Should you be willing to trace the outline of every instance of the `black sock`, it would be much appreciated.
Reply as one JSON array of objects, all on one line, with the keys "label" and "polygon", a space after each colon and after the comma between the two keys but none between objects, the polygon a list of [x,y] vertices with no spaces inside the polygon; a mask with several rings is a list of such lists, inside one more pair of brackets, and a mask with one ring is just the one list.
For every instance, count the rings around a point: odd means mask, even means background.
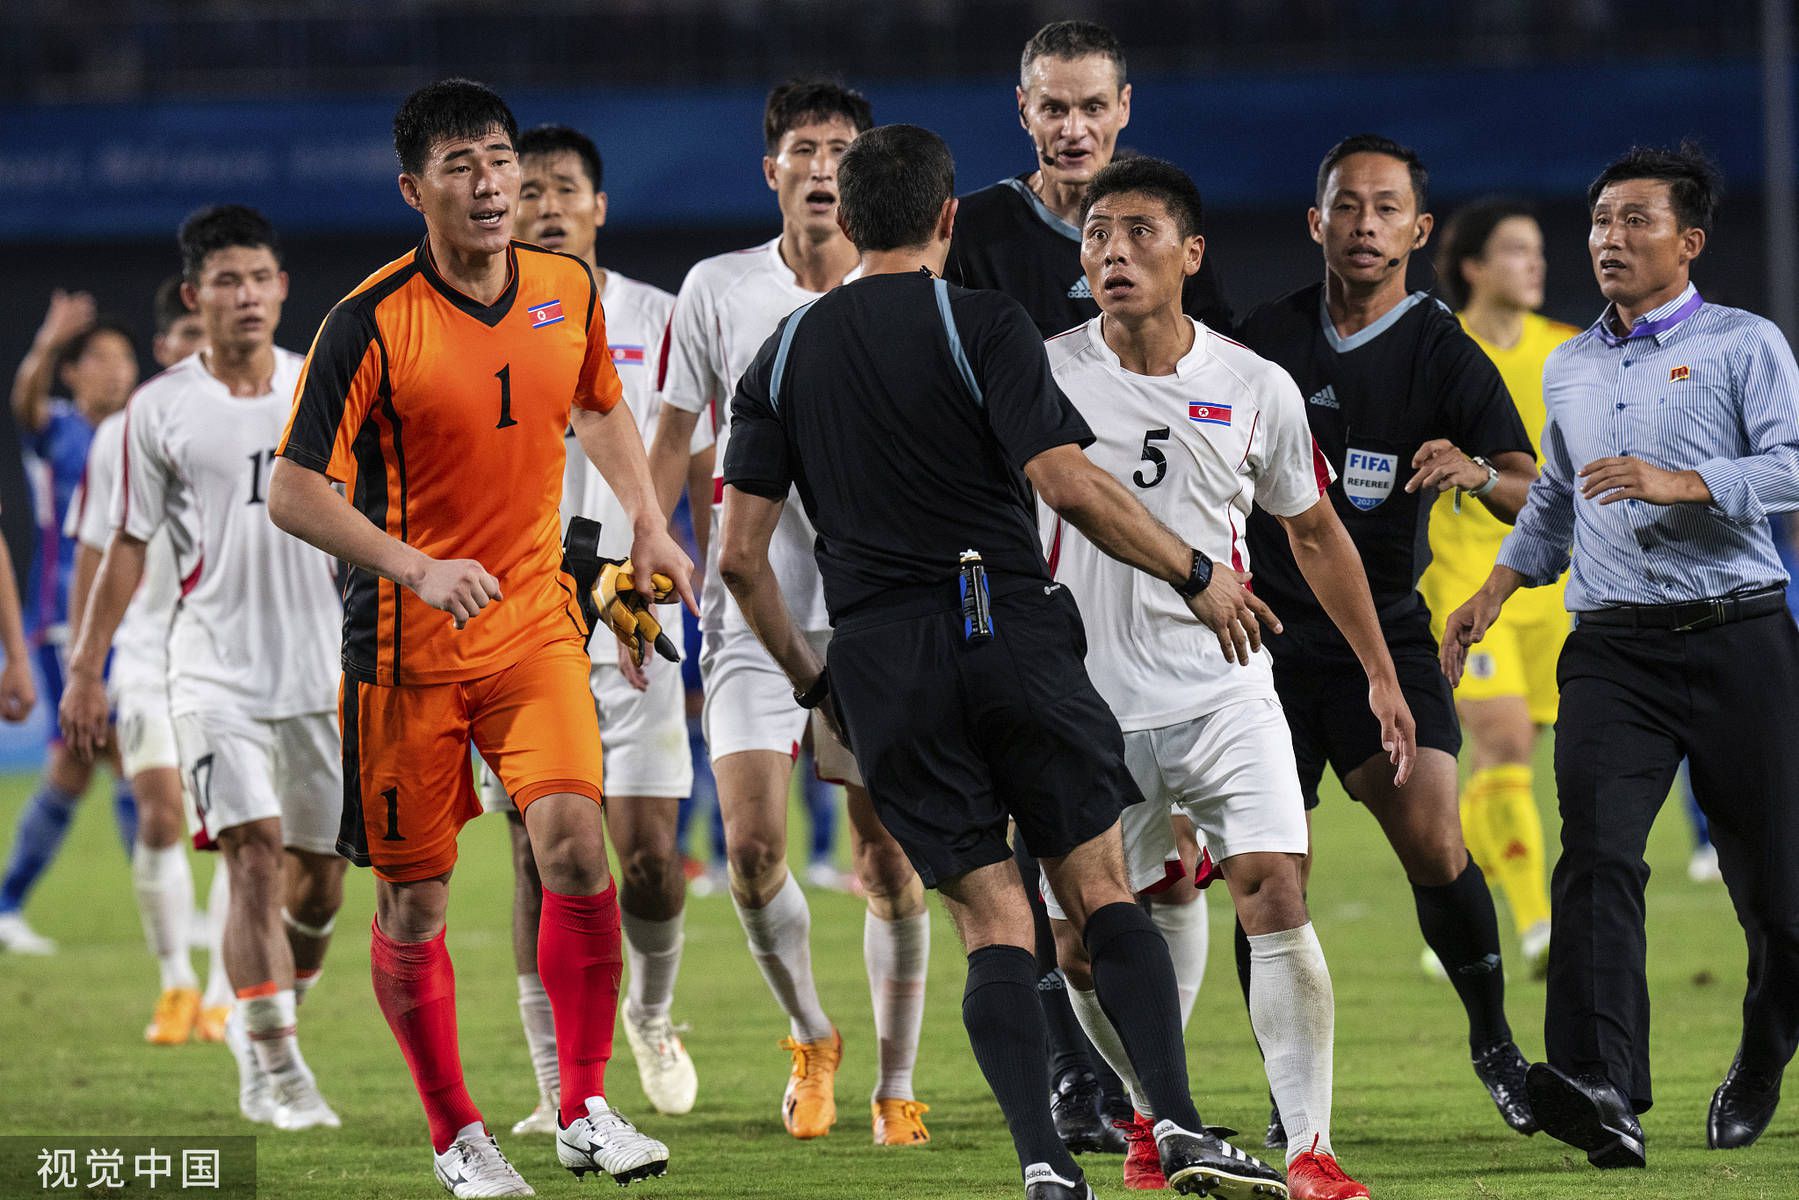
[{"label": "black sock", "polygon": [[962,1015],[975,1057],[1010,1128],[1022,1169],[1041,1161],[1068,1179],[1080,1178],[1080,1171],[1055,1131],[1048,1104],[1049,1080],[1043,1053],[1045,1041],[1041,1006],[1033,1000],[1037,975],[1035,957],[1022,947],[993,944],[969,954]]},{"label": "black sock", "polygon": [[1170,1120],[1186,1129],[1198,1131],[1201,1125],[1190,1095],[1174,972],[1166,941],[1139,906],[1122,902],[1104,906],[1089,916],[1084,932],[1096,993],[1107,1016],[1117,1030],[1157,1117]]},{"label": "black sock", "polygon": [[1251,947],[1241,921],[1237,920],[1234,924],[1233,944],[1237,974],[1242,994],[1247,1008],[1249,1003],[1251,976]]},{"label": "black sock", "polygon": [[1464,872],[1449,885],[1412,887],[1423,938],[1441,962],[1469,1017],[1471,1049],[1478,1051],[1496,1042],[1512,1040],[1512,1033],[1504,1011],[1504,982],[1498,925],[1492,898],[1481,870],[1470,858]]},{"label": "black sock", "polygon": [[1065,979],[1060,969],[1053,969],[1037,977],[1036,988],[1046,1026],[1049,1076],[1053,1089],[1068,1073],[1092,1074],[1091,1066],[1086,1056],[1082,1033],[1067,997]]}]

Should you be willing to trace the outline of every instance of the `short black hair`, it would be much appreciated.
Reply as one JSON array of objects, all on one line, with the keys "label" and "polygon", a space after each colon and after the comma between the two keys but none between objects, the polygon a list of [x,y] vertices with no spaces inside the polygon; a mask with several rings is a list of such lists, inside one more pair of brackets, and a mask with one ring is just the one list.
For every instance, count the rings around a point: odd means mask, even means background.
[{"label": "short black hair", "polygon": [[1315,203],[1321,207],[1329,175],[1346,157],[1361,153],[1381,154],[1398,160],[1408,168],[1417,210],[1421,214],[1429,210],[1429,174],[1416,151],[1382,135],[1365,133],[1348,137],[1340,141],[1325,154],[1318,171],[1315,192]]},{"label": "short black hair", "polygon": [[845,120],[859,135],[873,127],[872,109],[869,101],[863,94],[833,79],[791,79],[771,89],[765,103],[764,133],[767,152],[771,155],[776,153],[785,134],[796,127],[815,121]]},{"label": "short black hair", "polygon": [[1606,166],[1589,186],[1587,195],[1589,214],[1604,188],[1614,182],[1642,179],[1658,180],[1668,183],[1671,204],[1680,228],[1696,228],[1709,233],[1723,194],[1723,178],[1717,166],[1696,140],[1684,139],[1676,149],[1635,146]]},{"label": "short black hair", "polygon": [[1038,58],[1049,57],[1064,60],[1074,60],[1095,55],[1109,58],[1115,69],[1117,85],[1121,90],[1127,81],[1125,55],[1122,45],[1111,31],[1096,23],[1078,20],[1063,20],[1049,23],[1040,28],[1025,45],[1020,59],[1020,89],[1027,89],[1029,68]]},{"label": "short black hair", "polygon": [[954,162],[948,146],[936,133],[915,125],[897,124],[878,127],[859,136],[842,157],[838,170],[840,214],[850,239],[860,251],[881,251],[928,244],[943,204],[955,194]]},{"label": "short black hair", "polygon": [[1465,307],[1470,299],[1470,289],[1461,268],[1466,262],[1483,258],[1489,241],[1500,223],[1515,216],[1536,219],[1536,211],[1526,201],[1510,197],[1487,197],[1472,202],[1457,210],[1446,222],[1435,266],[1440,283],[1457,309]]},{"label": "short black hair", "polygon": [[207,256],[217,251],[233,247],[265,247],[272,253],[278,266],[282,263],[282,252],[277,234],[271,222],[260,212],[245,205],[211,205],[194,212],[183,221],[178,234],[183,273],[187,281],[198,284]]},{"label": "short black hair", "polygon": [[504,131],[515,147],[518,139],[518,123],[504,100],[486,85],[464,78],[450,78],[420,87],[405,98],[393,119],[394,146],[403,171],[415,175],[424,170],[431,147],[448,139],[478,138],[496,127]]},{"label": "short black hair", "polygon": [[520,160],[527,157],[551,155],[565,152],[574,154],[582,164],[596,193],[603,189],[603,159],[595,143],[584,134],[570,127],[556,124],[543,124],[526,131],[517,139],[516,148]]},{"label": "short black hair", "polygon": [[1081,198],[1081,220],[1083,224],[1095,203],[1103,197],[1126,193],[1143,193],[1161,201],[1174,221],[1182,239],[1201,234],[1203,230],[1203,206],[1200,192],[1188,174],[1171,162],[1147,156],[1133,156],[1115,160],[1095,174]]},{"label": "short black hair", "polygon": [[187,317],[195,315],[193,310],[188,308],[182,296],[183,274],[177,273],[164,279],[155,292],[153,306],[156,334],[165,335],[177,322]]},{"label": "short black hair", "polygon": [[139,351],[137,338],[129,326],[116,316],[102,315],[89,326],[64,344],[56,361],[55,375],[59,382],[62,371],[80,359],[95,338],[104,334],[115,334],[125,340],[135,358]]}]

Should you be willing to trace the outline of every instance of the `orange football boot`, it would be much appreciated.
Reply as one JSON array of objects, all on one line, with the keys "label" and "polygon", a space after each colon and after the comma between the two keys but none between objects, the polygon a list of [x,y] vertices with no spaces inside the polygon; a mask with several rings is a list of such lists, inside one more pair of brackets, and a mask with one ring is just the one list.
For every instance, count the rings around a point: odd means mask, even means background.
[{"label": "orange football boot", "polygon": [[781,1047],[792,1054],[793,1066],[783,1097],[782,1112],[785,1126],[792,1136],[803,1140],[826,1136],[837,1119],[834,1095],[834,1079],[842,1054],[842,1036],[835,1029],[830,1038],[802,1043],[791,1037],[782,1040]]},{"label": "orange football boot", "polygon": [[194,1031],[200,1008],[200,992],[194,988],[168,988],[161,993],[153,1017],[144,1034],[146,1042],[155,1045],[181,1045],[189,1041]]},{"label": "orange football boot", "polygon": [[922,1119],[923,1114],[929,1111],[929,1106],[911,1099],[883,1098],[872,1102],[873,1140],[876,1145],[891,1146],[905,1146],[925,1143],[930,1140],[930,1134]]}]

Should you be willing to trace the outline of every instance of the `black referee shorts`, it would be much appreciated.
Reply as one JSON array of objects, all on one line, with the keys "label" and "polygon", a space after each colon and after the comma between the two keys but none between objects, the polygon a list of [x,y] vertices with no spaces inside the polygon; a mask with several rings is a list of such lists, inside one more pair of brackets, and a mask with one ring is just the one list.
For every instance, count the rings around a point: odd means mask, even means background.
[{"label": "black referee shorts", "polygon": [[1142,799],[1125,764],[1120,726],[1084,672],[1085,635],[1076,606],[1065,586],[1034,582],[992,597],[994,636],[986,642],[966,642],[959,608],[889,618],[879,613],[841,623],[827,650],[832,689],[862,775],[882,823],[900,844],[927,887],[1012,856],[1006,833],[1009,816],[1034,856],[1058,858],[1109,829],[1124,808]]},{"label": "black referee shorts", "polygon": [[[1263,636],[1273,656],[1275,686],[1290,726],[1304,802],[1308,810],[1319,805],[1318,788],[1327,765],[1342,779],[1375,756],[1385,756],[1378,722],[1368,707],[1368,679],[1350,647],[1335,627],[1290,622],[1283,634]],[[1416,723],[1417,746],[1457,755],[1462,744],[1451,687],[1440,669],[1437,644],[1430,629],[1428,612],[1421,604],[1414,613],[1381,623],[1403,694]]]}]

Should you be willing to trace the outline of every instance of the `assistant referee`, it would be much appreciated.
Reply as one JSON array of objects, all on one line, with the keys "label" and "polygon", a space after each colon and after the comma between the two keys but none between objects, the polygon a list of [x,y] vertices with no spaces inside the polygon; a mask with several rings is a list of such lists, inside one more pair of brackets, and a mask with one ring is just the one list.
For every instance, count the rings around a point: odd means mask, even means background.
[{"label": "assistant referee", "polygon": [[1565,599],[1579,620],[1561,655],[1555,767],[1562,820],[1562,855],[1555,869],[1545,1031],[1547,1061],[1528,1070],[1529,1099],[1543,1131],[1584,1150],[1599,1168],[1644,1166],[1644,1134],[1635,1116],[1651,1105],[1644,919],[1645,841],[1684,755],[1749,946],[1741,1045],[1709,1109],[1707,1145],[1719,1150],[1754,1143],[1775,1113],[1784,1069],[1799,1042],[1799,741],[1799,631],[1785,609],[1786,575],[1768,529],[1769,513],[1799,510],[1799,366],[1779,329],[1759,316],[1704,301],[1688,277],[1706,243],[1718,194],[1716,172],[1695,148],[1676,151],[1634,150],[1607,166],[1589,188],[1591,264],[1608,306],[1594,325],[1550,354],[1545,370],[1544,466],[1488,580],[1447,622],[1441,656],[1451,681],[1517,587],[1552,585],[1573,559]]},{"label": "assistant referee", "polygon": [[[1227,565],[1209,561],[1163,527],[1080,451],[1093,435],[1055,383],[1037,330],[1016,300],[951,286],[939,278],[956,215],[953,160],[935,133],[902,124],[862,133],[840,161],[840,222],[861,253],[861,276],[788,315],[737,385],[726,461],[720,573],[756,634],[793,682],[799,702],[839,717],[880,816],[928,885],[939,888],[970,958],[963,1014],[975,1054],[1012,1131],[1029,1200],[1082,1200],[1091,1193],[1051,1122],[1031,915],[1006,836],[1009,817],[1041,863],[1060,904],[1083,933],[1102,1005],[1119,1019],[1121,1037],[1158,1114],[1158,1153],[1171,1188],[1228,1196],[1285,1195],[1278,1173],[1205,1131],[1190,1099],[1174,977],[1166,944],[1129,893],[1118,826],[1119,811],[1140,798],[1124,761],[1120,728],[1084,672],[1082,620],[1069,593],[1050,578],[1039,547],[1029,485],[1095,544],[1174,587],[1242,662],[1272,616]],[[766,553],[788,493],[795,487],[817,531],[816,553],[833,630],[828,675],[794,625]]]}]

